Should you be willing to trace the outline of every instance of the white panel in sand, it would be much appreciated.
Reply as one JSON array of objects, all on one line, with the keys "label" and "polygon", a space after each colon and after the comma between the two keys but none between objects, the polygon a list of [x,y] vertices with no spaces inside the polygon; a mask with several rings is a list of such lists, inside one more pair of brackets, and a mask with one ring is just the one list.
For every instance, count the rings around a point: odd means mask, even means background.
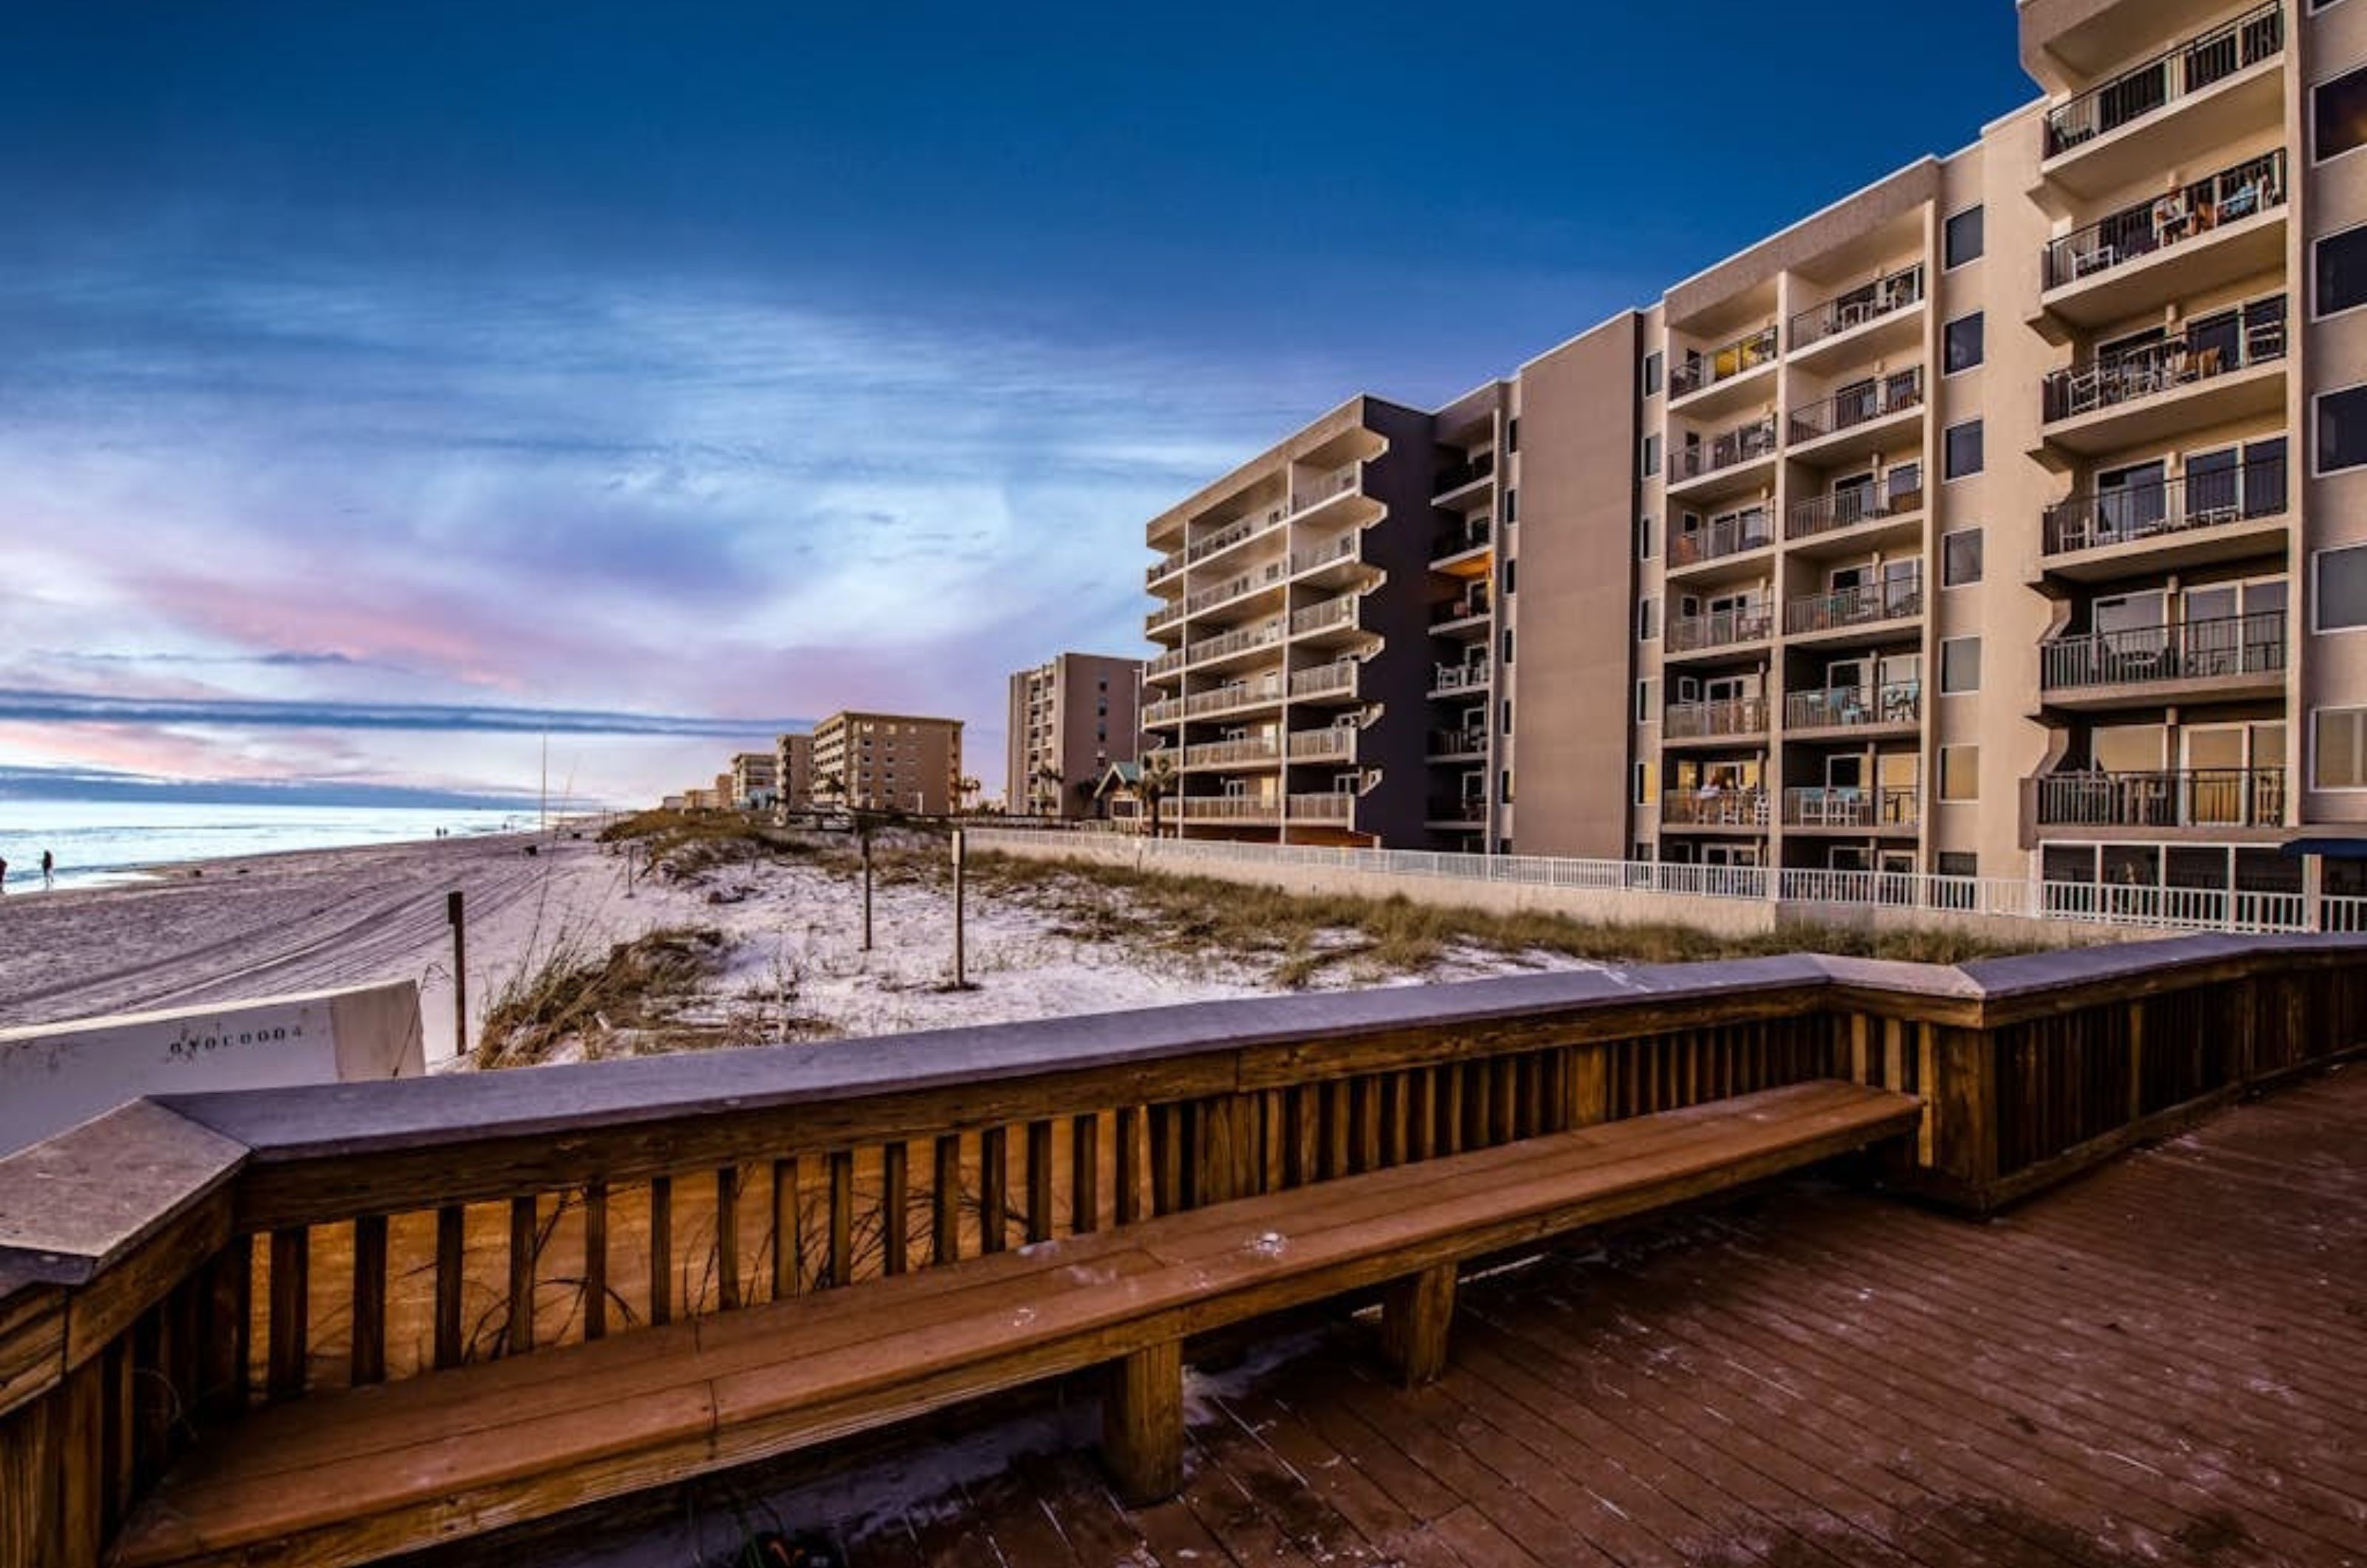
[{"label": "white panel in sand", "polygon": [[0,1156],[142,1096],[362,1080],[421,1075],[425,1067],[417,986],[404,981],[240,1002],[0,1030]]}]

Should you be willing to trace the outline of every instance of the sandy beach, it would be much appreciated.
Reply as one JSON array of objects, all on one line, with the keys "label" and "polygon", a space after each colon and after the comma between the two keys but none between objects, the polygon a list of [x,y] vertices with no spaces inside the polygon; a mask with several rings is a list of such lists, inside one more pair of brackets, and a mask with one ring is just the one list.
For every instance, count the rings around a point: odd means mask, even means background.
[{"label": "sandy beach", "polygon": [[[625,855],[585,836],[504,835],[271,855],[169,868],[146,883],[0,900],[0,1027],[402,978],[420,983],[430,1064],[449,1065],[455,1055],[447,892],[465,894],[471,1041],[491,998],[561,951],[595,956],[652,930],[698,928],[721,933],[721,958],[691,1014],[737,1020],[760,1037],[769,1018],[805,1020],[808,1033],[857,1037],[959,1024],[1066,1015],[1268,993],[1279,989],[1271,964],[1247,956],[1147,954],[1138,946],[1080,932],[1072,914],[1038,900],[975,891],[968,903],[967,990],[951,990],[950,904],[943,878],[883,877],[875,896],[873,951],[861,950],[859,892],[842,860],[740,860],[627,882]],[[1474,955],[1436,967],[1433,976],[1451,979],[1569,961]],[[1341,972],[1324,985],[1412,980]]]}]

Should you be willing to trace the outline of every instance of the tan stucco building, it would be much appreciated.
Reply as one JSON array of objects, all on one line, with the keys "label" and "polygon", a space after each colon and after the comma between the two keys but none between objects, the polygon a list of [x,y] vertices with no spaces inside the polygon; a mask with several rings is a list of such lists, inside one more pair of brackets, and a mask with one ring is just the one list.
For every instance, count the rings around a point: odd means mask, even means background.
[{"label": "tan stucco building", "polygon": [[812,732],[808,788],[813,804],[935,816],[950,815],[961,804],[961,720],[905,715],[839,712],[819,722]]},{"label": "tan stucco building", "polygon": [[2316,863],[2278,852],[2286,840],[2367,831],[2367,26],[2356,0],[2028,0],[2017,9],[2024,62],[2045,96],[1994,121],[1963,152],[1919,162],[1432,412],[1357,399],[1153,522],[1145,726],[1184,772],[1172,832],[1848,872],[1891,869],[2216,888],[2296,888]]},{"label": "tan stucco building", "polygon": [[1006,750],[1006,799],[1011,811],[1072,819],[1095,815],[1093,792],[1114,762],[1133,761],[1141,745],[1137,705],[1143,665],[1141,660],[1070,652],[1010,676]]},{"label": "tan stucco building", "polygon": [[774,756],[778,807],[782,813],[805,810],[811,803],[813,737],[809,733],[782,734],[776,739]]}]

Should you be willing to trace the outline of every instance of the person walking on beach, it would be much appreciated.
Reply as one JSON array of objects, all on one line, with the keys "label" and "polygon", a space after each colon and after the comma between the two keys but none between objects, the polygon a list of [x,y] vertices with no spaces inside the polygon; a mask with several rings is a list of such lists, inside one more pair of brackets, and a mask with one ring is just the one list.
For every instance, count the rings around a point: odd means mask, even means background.
[{"label": "person walking on beach", "polygon": [[54,870],[54,860],[51,852],[45,849],[41,854],[40,866],[44,891],[53,890]]},{"label": "person walking on beach", "polygon": [[7,863],[5,857],[0,857],[0,894],[5,894],[7,867]]}]

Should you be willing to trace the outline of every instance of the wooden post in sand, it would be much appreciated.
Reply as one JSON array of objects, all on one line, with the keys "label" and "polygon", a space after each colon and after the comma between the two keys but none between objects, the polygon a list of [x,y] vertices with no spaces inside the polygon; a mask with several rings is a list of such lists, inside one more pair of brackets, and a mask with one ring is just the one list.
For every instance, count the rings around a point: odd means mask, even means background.
[{"label": "wooden post in sand", "polygon": [[953,984],[957,990],[965,987],[965,884],[964,875],[966,841],[964,830],[957,828],[952,833],[953,908],[954,917],[953,945],[954,963]]},{"label": "wooden post in sand", "polygon": [[447,919],[452,931],[455,1021],[455,1055],[459,1056],[468,1054],[468,1014],[466,991],[464,894],[456,888],[447,894]]},{"label": "wooden post in sand", "polygon": [[873,871],[871,837],[867,829],[858,829],[861,850],[862,874],[862,951],[869,953],[873,946]]}]

